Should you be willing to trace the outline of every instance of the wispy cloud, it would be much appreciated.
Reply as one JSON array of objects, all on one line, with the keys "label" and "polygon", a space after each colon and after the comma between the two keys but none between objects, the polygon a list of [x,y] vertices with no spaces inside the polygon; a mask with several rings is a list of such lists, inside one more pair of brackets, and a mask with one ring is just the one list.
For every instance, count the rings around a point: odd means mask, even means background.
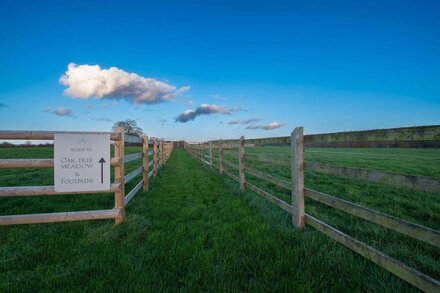
[{"label": "wispy cloud", "polygon": [[192,106],[193,104],[194,106],[194,101],[190,99],[184,99],[183,102],[184,104]]},{"label": "wispy cloud", "polygon": [[202,104],[194,110],[192,109],[187,110],[183,112],[177,117],[175,118],[175,122],[178,122],[185,123],[191,120],[193,120],[198,116],[202,115],[219,114],[229,115],[236,111],[238,111],[238,109],[234,109],[216,105],[204,104]]},{"label": "wispy cloud", "polygon": [[72,110],[67,108],[61,107],[54,109],[47,108],[43,109],[43,112],[46,112],[51,113],[58,116],[65,117],[74,117],[73,112]]},{"label": "wispy cloud", "polygon": [[190,86],[185,86],[178,88],[165,82],[160,81],[153,78],[146,78],[133,73],[129,73],[115,67],[111,67],[107,69],[103,69],[98,65],[78,65],[74,63],[70,63],[66,72],[59,79],[60,83],[66,86],[64,93],[71,97],[81,99],[88,99],[92,97],[99,99],[105,98],[112,99],[125,99],[132,103],[143,103],[150,104],[164,102],[174,100],[175,97],[189,90]]},{"label": "wispy cloud", "polygon": [[256,122],[262,121],[263,119],[264,118],[256,117],[255,118],[251,118],[246,120],[242,120],[238,119],[239,120],[233,120],[228,122],[229,125],[236,125],[240,124],[247,125],[252,124]]},{"label": "wispy cloud", "polygon": [[92,120],[97,121],[109,122],[113,122],[113,120],[109,118],[101,117],[99,118],[92,118]]},{"label": "wispy cloud", "polygon": [[242,123],[242,121],[240,120],[231,120],[233,121],[229,121],[228,124],[231,125],[237,125]]},{"label": "wispy cloud", "polygon": [[276,122],[274,122],[264,125],[250,125],[245,128],[247,129],[256,129],[273,130],[285,126],[285,124]]},{"label": "wispy cloud", "polygon": [[214,94],[210,96],[212,98],[218,100],[226,100],[226,98],[218,94]]},{"label": "wispy cloud", "polygon": [[169,121],[166,119],[158,119],[157,122],[162,126],[163,126]]},{"label": "wispy cloud", "polygon": [[187,93],[181,95],[175,99],[176,102],[191,106],[194,105],[194,100],[193,100],[191,95]]}]

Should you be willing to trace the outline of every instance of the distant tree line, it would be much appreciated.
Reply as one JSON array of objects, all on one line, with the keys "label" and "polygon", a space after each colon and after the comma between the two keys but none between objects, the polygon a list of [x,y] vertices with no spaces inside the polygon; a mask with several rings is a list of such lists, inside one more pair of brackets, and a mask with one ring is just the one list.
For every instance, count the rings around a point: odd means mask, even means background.
[{"label": "distant tree line", "polygon": [[53,143],[47,143],[33,144],[29,141],[27,141],[23,144],[15,144],[7,142],[4,142],[0,143],[0,148],[18,148],[16,147],[25,148],[44,147],[53,147]]}]

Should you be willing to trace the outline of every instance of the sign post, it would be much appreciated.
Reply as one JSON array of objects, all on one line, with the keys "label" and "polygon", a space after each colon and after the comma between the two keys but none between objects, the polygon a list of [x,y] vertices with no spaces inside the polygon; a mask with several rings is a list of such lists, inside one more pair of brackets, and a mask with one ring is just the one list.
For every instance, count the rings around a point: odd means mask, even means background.
[{"label": "sign post", "polygon": [[54,179],[55,191],[60,192],[72,192],[85,191],[110,190],[110,134],[55,133],[54,138]]}]

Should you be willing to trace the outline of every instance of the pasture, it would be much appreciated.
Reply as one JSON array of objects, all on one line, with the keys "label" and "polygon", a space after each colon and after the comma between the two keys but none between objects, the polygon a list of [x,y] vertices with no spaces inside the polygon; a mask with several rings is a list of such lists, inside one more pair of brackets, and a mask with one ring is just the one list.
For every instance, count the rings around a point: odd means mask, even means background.
[{"label": "pasture", "polygon": [[[440,230],[440,199],[437,194],[350,178],[345,178],[312,171],[305,170],[305,187],[325,193],[378,211],[389,215],[436,230]],[[436,279],[440,279],[440,267],[439,263],[440,251],[438,247],[414,239],[317,202],[306,197],[305,202],[305,212],[310,215],[319,219],[345,233]],[[407,174],[412,174],[440,179],[440,150],[436,149],[339,148],[306,148],[304,152],[304,159],[306,163],[311,161],[335,165]],[[286,182],[290,182],[290,147],[266,146],[262,147],[245,147],[245,166],[250,169],[259,171]],[[290,202],[291,195],[290,191],[256,177],[252,176],[251,172],[246,172],[246,181],[268,192],[286,202]],[[238,165],[239,151],[235,149],[223,149],[223,160]],[[237,168],[225,162],[224,167],[226,171],[236,176],[240,175]],[[270,158],[273,162],[261,162],[253,158],[260,155]],[[218,149],[213,149],[213,164],[218,165]]]},{"label": "pasture", "polygon": [[[292,226],[290,214],[272,205],[247,188],[242,192],[235,181],[220,176],[216,170],[193,160],[183,151],[177,151],[160,174],[151,180],[150,192],[140,192],[127,206],[126,224],[112,228],[112,221],[64,223],[3,227],[0,231],[0,263],[2,271],[0,283],[17,290],[29,290],[33,284],[55,290],[59,286],[75,291],[75,279],[86,278],[87,290],[120,288],[136,290],[143,288],[157,289],[262,290],[275,289],[297,291],[360,289],[364,291],[411,291],[415,289],[405,282],[310,227],[300,232]],[[327,174],[306,169],[304,173],[305,187],[325,193],[392,216],[436,230],[440,230],[440,202],[438,194]],[[330,207],[306,197],[305,206],[306,213],[367,244],[435,279],[440,279],[439,248]],[[440,179],[440,149],[352,148],[304,148],[304,161],[390,172],[430,177]],[[244,148],[245,181],[289,203],[291,195],[289,190],[252,175],[252,170],[267,174],[278,180],[289,182],[291,175],[290,163],[291,149],[286,146],[249,146]],[[0,215],[41,213],[113,208],[114,194],[67,195],[0,198]],[[43,169],[0,169],[0,186],[53,185],[53,168]],[[33,159],[53,157],[53,148],[48,147],[0,149],[0,159]],[[238,178],[239,148],[223,149],[224,169]],[[126,175],[143,165],[142,158],[126,162],[124,170]],[[125,155],[139,153],[143,148],[126,146]],[[125,186],[130,191],[143,176],[139,175]],[[216,147],[213,151],[213,164],[219,164],[219,153]],[[73,265],[66,265],[71,258],[75,260]],[[205,148],[204,155],[209,157],[209,150]],[[270,161],[260,161],[261,156]]]}]

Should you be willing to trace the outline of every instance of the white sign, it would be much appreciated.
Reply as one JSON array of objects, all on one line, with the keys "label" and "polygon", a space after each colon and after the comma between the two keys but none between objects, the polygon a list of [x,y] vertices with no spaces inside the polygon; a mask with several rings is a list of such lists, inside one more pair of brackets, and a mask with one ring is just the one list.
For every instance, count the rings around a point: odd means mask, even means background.
[{"label": "white sign", "polygon": [[60,192],[83,191],[106,190],[110,189],[110,134],[82,134],[60,133],[55,133],[54,140],[54,173],[55,191]]}]

